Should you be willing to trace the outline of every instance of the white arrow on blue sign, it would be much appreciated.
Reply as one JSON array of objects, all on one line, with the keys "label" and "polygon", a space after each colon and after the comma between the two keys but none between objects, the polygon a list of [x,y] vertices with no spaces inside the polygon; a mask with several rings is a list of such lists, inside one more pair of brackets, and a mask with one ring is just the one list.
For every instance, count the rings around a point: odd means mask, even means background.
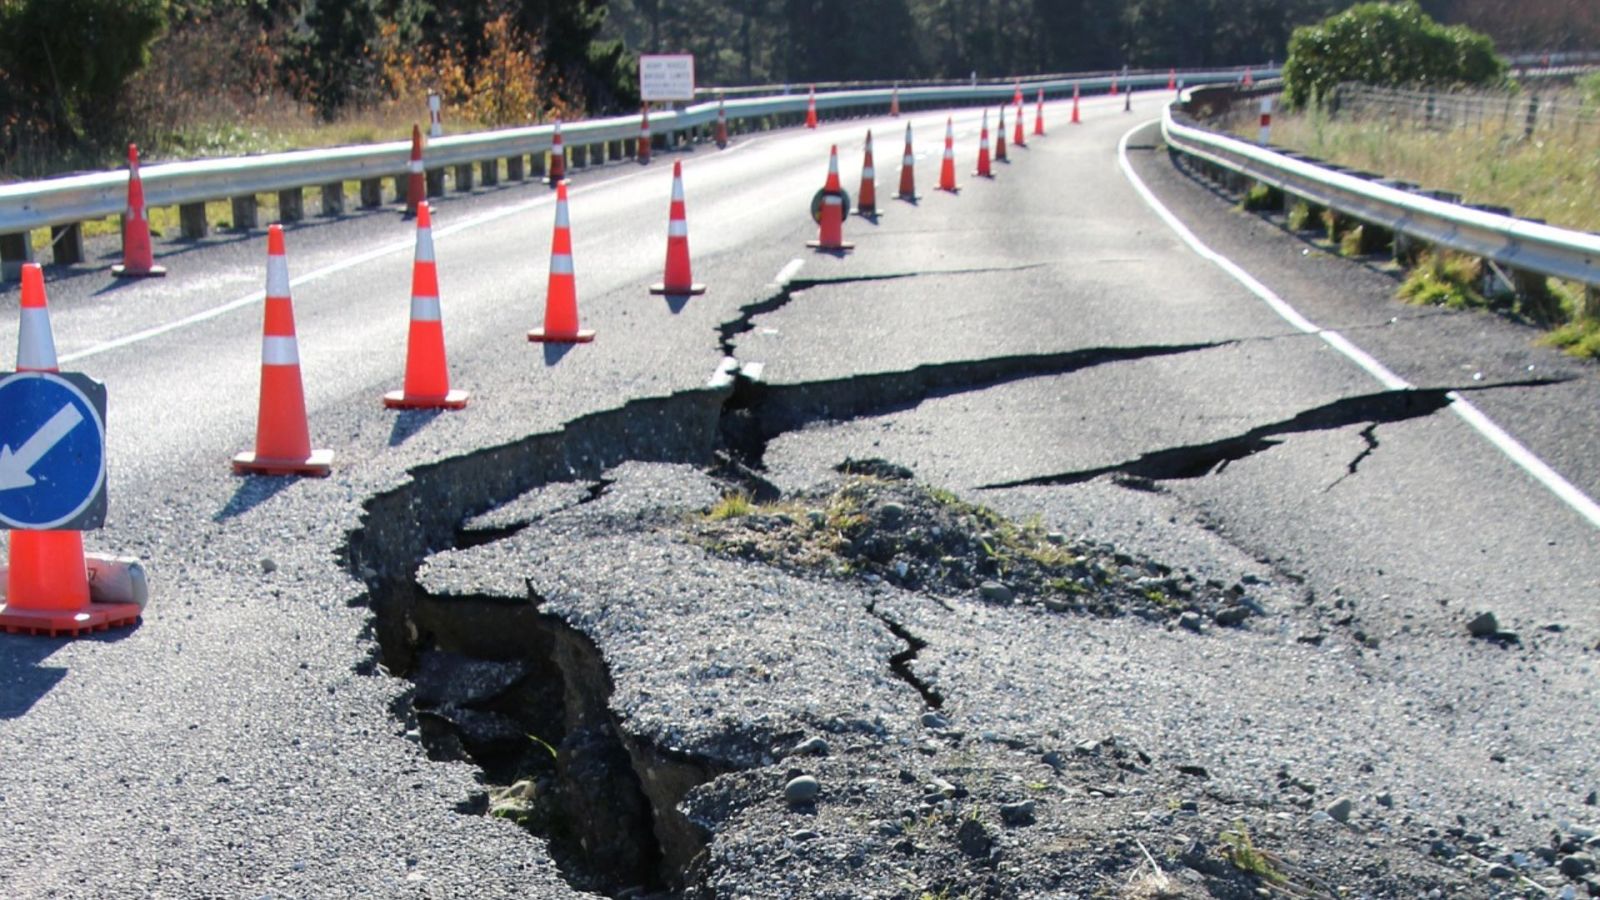
[{"label": "white arrow on blue sign", "polygon": [[0,377],[0,527],[22,530],[86,530],[101,527],[105,513],[105,417],[106,393],[103,385],[80,373],[18,372]]}]

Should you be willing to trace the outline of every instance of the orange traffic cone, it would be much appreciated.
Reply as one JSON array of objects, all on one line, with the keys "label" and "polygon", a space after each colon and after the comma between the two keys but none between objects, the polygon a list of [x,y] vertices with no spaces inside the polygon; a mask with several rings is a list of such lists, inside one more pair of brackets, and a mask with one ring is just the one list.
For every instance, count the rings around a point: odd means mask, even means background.
[{"label": "orange traffic cone", "polygon": [[1114,96],[1118,94],[1118,83],[1117,78],[1114,74],[1111,79],[1109,93],[1110,95]]},{"label": "orange traffic cone", "polygon": [[1005,131],[1006,127],[1004,118],[1006,105],[1002,104],[999,109],[997,135],[993,160],[1003,162],[1009,162],[1007,153]]},{"label": "orange traffic cone", "polygon": [[551,186],[555,186],[565,179],[566,155],[561,129],[561,123],[558,119],[554,125],[550,155],[550,161],[546,183]]},{"label": "orange traffic cone", "polygon": [[947,128],[938,189],[954,193],[958,192],[960,188],[956,181],[954,165],[953,138],[953,118],[947,118]]},{"label": "orange traffic cone", "polygon": [[872,134],[870,128],[866,135],[864,155],[860,186],[857,197],[856,215],[873,218],[879,217],[880,213],[876,207],[875,190],[875,168],[873,152]]},{"label": "orange traffic cone", "polygon": [[1075,82],[1073,96],[1073,103],[1071,115],[1070,124],[1081,124],[1079,105],[1079,87]]},{"label": "orange traffic cone", "polygon": [[727,122],[726,120],[725,101],[719,96],[719,101],[717,122],[715,132],[715,142],[719,148],[725,148],[729,142]]},{"label": "orange traffic cone", "polygon": [[129,168],[128,202],[123,225],[123,242],[124,258],[123,263],[112,267],[113,276],[120,277],[165,276],[167,269],[154,264],[149,226],[139,170],[139,154],[136,144],[129,144],[128,152]]},{"label": "orange traffic cone", "polygon": [[1014,91],[1013,102],[1019,106],[1023,101],[1023,96],[1020,87],[1020,79],[1014,80]]},{"label": "orange traffic cone", "polygon": [[1253,74],[1251,68],[1246,68],[1243,78],[1243,86],[1248,87],[1253,86]]},{"label": "orange traffic cone", "polygon": [[1167,85],[1167,90],[1174,90],[1176,86],[1176,77],[1175,68],[1173,69],[1169,69],[1169,79]]},{"label": "orange traffic cone", "polygon": [[426,186],[423,159],[423,140],[420,127],[414,124],[413,129],[411,154],[408,164],[408,187],[404,218],[410,218],[416,216],[418,204],[426,199]]},{"label": "orange traffic cone", "polygon": [[330,474],[332,450],[311,448],[293,313],[282,225],[276,223],[269,226],[260,394],[255,451],[237,454],[232,461],[234,474],[306,475],[323,476]]},{"label": "orange traffic cone", "polygon": [[1018,147],[1026,148],[1024,125],[1024,108],[1020,102],[1016,106],[1016,113],[1013,136],[1013,144]]},{"label": "orange traffic cone", "polygon": [[912,144],[912,125],[908,122],[906,128],[904,149],[897,198],[903,200],[914,203],[919,199],[915,192],[914,163],[914,156]]},{"label": "orange traffic cone", "polygon": [[[92,603],[81,531],[15,530],[9,532],[8,560],[5,595],[0,596],[0,631],[55,636],[70,636],[134,623],[140,616],[141,606],[135,603]],[[41,267],[30,262],[22,267],[19,337],[16,371],[59,371],[50,323]]]},{"label": "orange traffic cone", "polygon": [[431,206],[425,201],[419,204],[405,373],[402,390],[386,393],[383,398],[384,407],[396,409],[462,409],[468,404],[468,392],[450,389],[443,334],[439,289],[431,230]]},{"label": "orange traffic cone", "polygon": [[1043,109],[1044,93],[1042,88],[1039,88],[1037,96],[1036,113],[1033,134],[1036,136],[1045,136],[1045,131],[1043,120]]},{"label": "orange traffic cone", "polygon": [[900,114],[898,95],[898,85],[896,84],[893,89],[889,114],[892,117],[898,117]]},{"label": "orange traffic cone", "polygon": [[651,144],[652,138],[649,125],[648,112],[648,104],[643,104],[641,110],[641,119],[640,134],[637,145],[636,154],[637,161],[641,164],[649,164],[651,155]]},{"label": "orange traffic cone", "polygon": [[693,282],[688,244],[684,193],[682,181],[681,161],[675,161],[671,196],[665,269],[663,282],[652,285],[649,290],[653,294],[675,296],[697,295],[705,293],[706,285]]},{"label": "orange traffic cone", "polygon": [[809,90],[805,127],[812,129],[817,128],[818,124],[814,85]]},{"label": "orange traffic cone", "polygon": [[842,222],[845,214],[843,192],[838,172],[837,149],[836,144],[830,149],[829,171],[822,191],[819,239],[807,242],[807,246],[825,252],[853,250],[854,244],[842,240]]},{"label": "orange traffic cone", "polygon": [[975,176],[989,178],[993,177],[991,166],[989,136],[987,120],[987,110],[983,112],[980,134],[980,143]]},{"label": "orange traffic cone", "polygon": [[527,337],[530,342],[561,343],[584,343],[594,340],[594,331],[578,329],[577,304],[566,183],[561,181],[558,185],[555,225],[553,236],[544,325],[528,332]]}]

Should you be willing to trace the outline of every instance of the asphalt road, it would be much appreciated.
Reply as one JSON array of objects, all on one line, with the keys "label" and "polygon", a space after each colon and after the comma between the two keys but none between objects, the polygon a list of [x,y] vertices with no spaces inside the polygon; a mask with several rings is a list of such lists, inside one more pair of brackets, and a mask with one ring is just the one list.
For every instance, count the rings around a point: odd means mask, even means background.
[{"label": "asphalt road", "polygon": [[[1594,697],[1600,548],[1594,527],[1448,410],[1440,391],[1455,388],[1591,498],[1600,493],[1600,466],[1587,451],[1600,413],[1595,370],[1531,345],[1531,332],[1493,317],[1398,306],[1391,272],[1334,258],[1266,220],[1240,213],[1171,164],[1148,126],[1127,142],[1131,170],[1197,234],[1318,324],[1338,330],[1422,391],[1397,397],[1315,335],[1305,335],[1184,243],[1144,203],[1119,166],[1119,141],[1158,107],[1141,95],[1134,116],[1099,98],[1071,128],[1065,103],[1046,107],[1048,135],[1012,152],[991,183],[971,176],[978,113],[955,110],[960,195],[934,191],[945,113],[914,113],[920,203],[891,200],[905,119],[827,123],[575,174],[570,198],[581,319],[597,341],[562,352],[524,341],[541,317],[554,198],[542,185],[502,186],[442,199],[434,220],[452,383],[474,394],[462,413],[392,413],[377,402],[402,376],[412,230],[390,210],[288,229],[289,260],[313,443],[337,454],[327,480],[235,479],[227,461],[254,437],[264,243],[259,233],[156,248],[168,278],[122,285],[92,265],[49,275],[54,334],[64,365],[108,384],[111,511],[89,547],[144,559],[154,600],[139,628],[74,642],[0,635],[0,895],[20,897],[575,896],[538,839],[479,812],[477,768],[430,760],[416,733],[405,664],[377,653],[377,635],[405,634],[381,595],[425,561],[428,591],[514,598],[532,589],[610,665],[612,711],[633,739],[725,769],[741,803],[701,813],[727,828],[707,877],[725,896],[773,896],[786,873],[814,889],[893,893],[888,869],[848,875],[752,852],[799,826],[741,807],[784,771],[768,759],[793,734],[865,735],[891,782],[893,737],[914,737],[924,701],[887,667],[899,639],[858,609],[863,587],[815,588],[660,546],[636,524],[661,510],[705,505],[716,491],[685,471],[662,479],[633,470],[579,522],[448,553],[455,526],[480,513],[519,525],[583,498],[517,497],[551,478],[591,479],[625,459],[708,464],[721,395],[705,388],[727,350],[793,415],[761,423],[761,476],[788,492],[823,483],[844,458],[884,457],[972,500],[1229,584],[1251,575],[1269,615],[1243,633],[1086,624],[1056,635],[1003,612],[958,613],[889,593],[882,607],[926,644],[909,669],[941,692],[958,727],[1019,738],[1031,750],[1131,734],[1161,762],[1205,764],[1241,796],[1270,793],[1280,764],[1315,773],[1331,793],[1396,796],[1393,832],[1464,820],[1527,848],[1558,824],[1596,819],[1584,797],[1600,785],[1585,737],[1600,732]],[[874,128],[882,219],[846,222],[850,256],[813,255],[805,209],[835,142],[853,194],[864,126]],[[683,158],[695,274],[711,291],[680,304],[644,292],[660,277],[671,159]],[[754,654],[782,672],[781,684],[735,684],[712,703],[682,674]],[[1465,621],[1492,609],[1517,646],[1468,639]],[[15,315],[0,321],[0,347],[15,343]],[[796,604],[782,616],[761,595]]]}]

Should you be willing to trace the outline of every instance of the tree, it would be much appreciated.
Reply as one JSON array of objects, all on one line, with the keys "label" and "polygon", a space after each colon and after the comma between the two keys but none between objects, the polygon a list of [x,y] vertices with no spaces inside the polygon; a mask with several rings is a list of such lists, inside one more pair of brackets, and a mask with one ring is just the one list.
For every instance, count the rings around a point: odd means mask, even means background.
[{"label": "tree", "polygon": [[8,128],[6,120],[31,120],[33,127],[43,127],[57,138],[81,142],[96,122],[112,117],[126,81],[147,62],[149,45],[164,27],[163,0],[5,0],[0,3],[0,128]]},{"label": "tree", "polygon": [[1290,40],[1284,72],[1286,103],[1298,106],[1327,93],[1341,82],[1352,81],[1385,86],[1412,85],[1492,84],[1504,78],[1507,65],[1495,54],[1492,42],[1485,36],[1464,26],[1443,27],[1425,14],[1414,0],[1399,3],[1361,3],[1316,25],[1296,29]]}]

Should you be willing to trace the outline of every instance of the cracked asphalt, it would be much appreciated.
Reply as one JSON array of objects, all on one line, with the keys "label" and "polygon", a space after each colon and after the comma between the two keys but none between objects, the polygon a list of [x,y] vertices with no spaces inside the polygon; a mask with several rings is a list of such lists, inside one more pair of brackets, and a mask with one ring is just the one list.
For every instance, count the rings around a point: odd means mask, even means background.
[{"label": "cracked asphalt", "polygon": [[[1160,152],[1149,126],[1132,139],[1131,166],[1188,226],[1315,321],[1341,331],[1419,389],[1387,391],[1320,340],[1300,333],[1166,230],[1116,169],[1117,140],[1157,105],[1140,96],[1130,117],[1113,100],[1090,100],[1081,128],[1049,105],[1050,131],[954,198],[932,191],[940,113],[916,113],[924,199],[845,226],[852,255],[810,256],[805,205],[836,142],[849,172],[865,127],[896,128],[887,118],[742,137],[732,150],[684,153],[694,274],[712,291],[681,304],[646,295],[659,270],[670,167],[615,165],[577,174],[571,197],[581,319],[599,338],[569,352],[525,343],[541,305],[553,200],[544,187],[507,185],[441,200],[436,233],[452,384],[474,392],[462,413],[385,413],[377,397],[399,383],[411,236],[392,210],[291,228],[288,241],[313,443],[337,451],[328,480],[231,479],[225,461],[254,434],[260,235],[160,244],[167,280],[115,286],[94,266],[48,273],[56,340],[65,364],[108,383],[111,514],[88,546],[144,559],[154,598],[140,627],[74,642],[0,634],[0,894],[9,897],[648,897],[1139,896],[1161,870],[1181,896],[1253,896],[1238,847],[1251,842],[1301,896],[1584,896],[1583,876],[1564,873],[1596,826],[1600,544],[1588,525],[1446,409],[1456,389],[1593,497],[1596,371],[1532,345],[1529,330],[1487,315],[1422,311],[1392,302],[1393,273],[1336,257],[1231,204]],[[843,460],[882,459],[963,500],[1116,550],[1128,577],[1165,569],[1231,590],[1258,610],[1240,626],[1186,626],[920,593],[857,577],[809,578],[717,554],[683,538],[683,526],[741,487],[762,504],[832,483]],[[1500,640],[1470,637],[1466,622],[1485,609],[1498,617]],[[977,111],[956,110],[958,141],[975,142]],[[734,380],[707,385],[725,355],[740,363]]]}]

